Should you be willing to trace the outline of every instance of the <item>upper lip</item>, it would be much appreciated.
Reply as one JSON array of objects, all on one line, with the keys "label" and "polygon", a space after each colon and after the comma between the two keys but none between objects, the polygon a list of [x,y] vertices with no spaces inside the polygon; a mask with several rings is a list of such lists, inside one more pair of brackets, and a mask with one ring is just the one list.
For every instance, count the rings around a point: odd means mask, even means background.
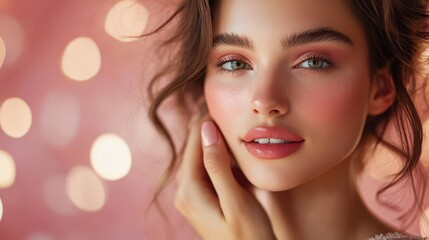
[{"label": "upper lip", "polygon": [[265,138],[280,139],[285,141],[286,142],[291,143],[302,142],[305,140],[304,139],[294,133],[293,133],[286,129],[281,127],[256,127],[247,132],[243,139],[243,141],[248,142],[252,142],[256,140],[257,139]]}]

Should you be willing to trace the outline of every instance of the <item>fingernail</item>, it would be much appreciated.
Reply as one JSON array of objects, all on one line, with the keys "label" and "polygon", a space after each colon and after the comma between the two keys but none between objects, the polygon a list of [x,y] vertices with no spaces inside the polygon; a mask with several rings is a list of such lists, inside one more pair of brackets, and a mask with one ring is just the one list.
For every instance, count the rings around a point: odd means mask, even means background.
[{"label": "fingernail", "polygon": [[218,141],[218,135],[216,127],[212,121],[207,121],[202,124],[202,138],[203,144],[206,148],[207,147],[214,144]]}]

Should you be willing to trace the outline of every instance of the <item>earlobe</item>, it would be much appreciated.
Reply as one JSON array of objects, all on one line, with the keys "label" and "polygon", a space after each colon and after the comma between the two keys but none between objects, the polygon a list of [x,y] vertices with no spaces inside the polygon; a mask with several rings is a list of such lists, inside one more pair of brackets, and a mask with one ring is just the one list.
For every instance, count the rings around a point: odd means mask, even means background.
[{"label": "earlobe", "polygon": [[383,113],[390,108],[395,100],[396,96],[396,91],[393,80],[388,67],[377,70],[372,77],[371,89],[369,105],[368,112],[371,115],[378,115]]}]

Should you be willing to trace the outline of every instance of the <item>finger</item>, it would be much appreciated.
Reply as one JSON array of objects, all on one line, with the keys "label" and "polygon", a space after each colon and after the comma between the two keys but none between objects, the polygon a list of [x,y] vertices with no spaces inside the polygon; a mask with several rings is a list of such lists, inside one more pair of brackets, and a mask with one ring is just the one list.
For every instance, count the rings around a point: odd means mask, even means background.
[{"label": "finger", "polygon": [[190,178],[195,180],[195,178],[200,179],[204,177],[205,173],[203,164],[202,159],[203,155],[202,154],[201,142],[200,133],[201,124],[202,120],[194,120],[192,124],[189,127],[189,133],[183,155],[183,158],[180,169],[179,181],[180,181],[184,178]]},{"label": "finger", "polygon": [[228,152],[224,141],[220,133],[215,125],[212,121],[207,121],[202,124],[202,137],[203,145],[204,165],[219,198],[221,206],[224,211],[225,216],[233,210],[237,209],[242,202],[244,189],[239,185],[233,174],[230,163],[231,159],[232,158]]},{"label": "finger", "polygon": [[204,165],[218,196],[220,206],[224,217],[230,229],[237,233],[241,237],[243,229],[254,229],[261,226],[259,234],[265,237],[257,237],[254,239],[275,239],[269,217],[263,208],[254,196],[250,192],[253,188],[251,184],[245,177],[243,173],[236,167],[231,167],[231,161],[232,157],[227,150],[226,145],[220,133],[215,125],[212,121],[205,121],[202,126],[202,136],[204,161]]},{"label": "finger", "polygon": [[[178,187],[176,194],[175,205],[191,222],[202,217],[207,220],[218,219],[222,216],[218,199],[204,167],[200,133],[201,125],[201,121],[196,121],[190,126],[190,130],[183,157],[180,170],[179,169],[180,175],[177,179]],[[212,217],[218,215],[217,219]]]},{"label": "finger", "polygon": [[[197,136],[198,134],[197,120],[200,120],[195,115],[190,121],[188,125],[188,134],[186,138],[185,147],[182,153],[178,158],[179,165],[176,174],[176,179],[177,183],[180,183],[183,175],[188,175],[190,169],[183,166],[188,166],[190,161],[188,160],[185,161],[184,159],[188,159],[190,157],[196,157],[199,155],[196,148],[198,148],[199,141]],[[202,151],[199,152],[202,154]],[[185,174],[182,173],[185,171]],[[190,153],[195,153],[193,154]]]}]

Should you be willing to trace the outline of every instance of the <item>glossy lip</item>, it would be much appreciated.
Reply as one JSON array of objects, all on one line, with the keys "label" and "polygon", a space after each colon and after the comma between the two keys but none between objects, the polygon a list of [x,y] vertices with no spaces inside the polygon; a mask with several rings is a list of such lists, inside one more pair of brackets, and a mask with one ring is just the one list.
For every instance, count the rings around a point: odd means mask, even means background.
[{"label": "glossy lip", "polygon": [[[257,158],[261,159],[272,160],[284,158],[290,155],[298,150],[304,144],[305,140],[297,135],[288,131],[287,129],[278,127],[257,127],[252,129],[247,133],[243,139],[245,147],[246,147],[250,154]],[[259,138],[273,138],[285,140],[287,142],[280,144],[260,144],[253,141]]]}]

